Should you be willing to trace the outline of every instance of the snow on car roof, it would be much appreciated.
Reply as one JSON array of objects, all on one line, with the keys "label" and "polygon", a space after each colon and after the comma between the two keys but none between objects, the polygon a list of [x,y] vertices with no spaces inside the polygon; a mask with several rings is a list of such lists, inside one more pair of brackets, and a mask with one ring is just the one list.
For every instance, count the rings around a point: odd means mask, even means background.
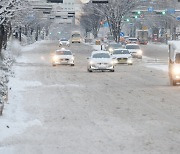
[{"label": "snow on car roof", "polygon": [[117,48],[119,49],[114,49],[114,51],[117,50],[127,50],[129,49],[121,48]]},{"label": "snow on car roof", "polygon": [[63,51],[71,51],[69,49],[61,48],[62,49],[57,49],[56,52]]},{"label": "snow on car roof", "polygon": [[180,40],[176,40],[178,41],[169,41],[168,44],[173,45],[175,47],[176,51],[177,49],[180,50]]},{"label": "snow on car roof", "polygon": [[99,53],[108,53],[109,55],[109,52],[107,51],[102,50],[98,51],[92,51],[92,54]]},{"label": "snow on car roof", "polygon": [[126,44],[126,46],[130,45],[133,46],[131,45],[140,46],[138,44]]}]

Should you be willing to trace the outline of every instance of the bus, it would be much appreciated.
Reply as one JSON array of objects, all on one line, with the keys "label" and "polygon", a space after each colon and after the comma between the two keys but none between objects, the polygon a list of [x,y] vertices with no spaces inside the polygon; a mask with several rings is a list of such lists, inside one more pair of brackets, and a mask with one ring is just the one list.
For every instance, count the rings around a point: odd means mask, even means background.
[{"label": "bus", "polygon": [[74,43],[81,43],[82,41],[81,35],[79,31],[74,31],[73,33],[72,31],[71,38],[71,42]]}]

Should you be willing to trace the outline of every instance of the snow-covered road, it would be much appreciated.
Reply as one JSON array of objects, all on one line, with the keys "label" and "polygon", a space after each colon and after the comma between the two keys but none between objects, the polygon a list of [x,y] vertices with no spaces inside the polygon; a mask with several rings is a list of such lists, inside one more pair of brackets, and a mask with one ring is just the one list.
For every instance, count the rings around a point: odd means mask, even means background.
[{"label": "snow-covered road", "polygon": [[0,154],[72,154],[133,154],[170,154],[168,153],[178,154],[180,150],[179,143],[180,145],[180,97],[179,93],[180,87],[170,87],[167,72],[160,71],[147,66],[151,65],[150,57],[146,57],[143,61],[139,60],[135,61],[134,66],[121,65],[117,65],[114,73],[106,72],[101,72],[87,73],[86,68],[87,59],[92,51],[92,46],[81,44],[75,44],[70,47],[75,54],[75,67],[67,66],[63,66],[51,67],[51,60],[52,53],[58,46],[57,42],[41,42],[35,45],[22,49],[22,54],[14,65],[13,69],[15,73],[15,77],[10,79],[9,87],[11,87],[9,99],[9,104],[5,104],[4,114],[0,119]]}]

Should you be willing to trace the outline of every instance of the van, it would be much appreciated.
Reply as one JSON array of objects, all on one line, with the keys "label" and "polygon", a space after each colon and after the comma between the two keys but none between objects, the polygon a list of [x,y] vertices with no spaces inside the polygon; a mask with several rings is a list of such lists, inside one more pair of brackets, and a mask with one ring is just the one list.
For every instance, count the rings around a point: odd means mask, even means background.
[{"label": "van", "polygon": [[168,66],[169,70],[168,68],[170,83],[170,84],[174,86],[178,83],[180,83],[180,41],[170,41],[168,42],[169,58],[169,63],[168,61],[169,68]]}]

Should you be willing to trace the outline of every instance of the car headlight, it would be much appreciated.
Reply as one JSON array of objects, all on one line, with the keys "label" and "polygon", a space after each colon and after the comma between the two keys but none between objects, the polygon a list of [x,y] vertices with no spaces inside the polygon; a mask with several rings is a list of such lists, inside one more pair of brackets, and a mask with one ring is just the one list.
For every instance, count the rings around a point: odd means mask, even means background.
[{"label": "car headlight", "polygon": [[90,61],[89,64],[92,65],[95,63],[92,61]]},{"label": "car headlight", "polygon": [[115,65],[117,62],[117,60],[115,59],[113,59],[110,64],[113,65]]},{"label": "car headlight", "polygon": [[113,48],[109,48],[109,52],[113,52],[115,50]]},{"label": "car headlight", "polygon": [[173,69],[173,74],[177,74],[175,75],[180,74],[180,67],[175,66]]},{"label": "car headlight", "polygon": [[132,63],[132,58],[128,58],[127,63]]},{"label": "car headlight", "polygon": [[58,56],[54,55],[56,56],[53,56],[53,61],[57,61],[58,60]]},{"label": "car headlight", "polygon": [[142,55],[142,50],[140,50],[136,53],[139,55]]}]

